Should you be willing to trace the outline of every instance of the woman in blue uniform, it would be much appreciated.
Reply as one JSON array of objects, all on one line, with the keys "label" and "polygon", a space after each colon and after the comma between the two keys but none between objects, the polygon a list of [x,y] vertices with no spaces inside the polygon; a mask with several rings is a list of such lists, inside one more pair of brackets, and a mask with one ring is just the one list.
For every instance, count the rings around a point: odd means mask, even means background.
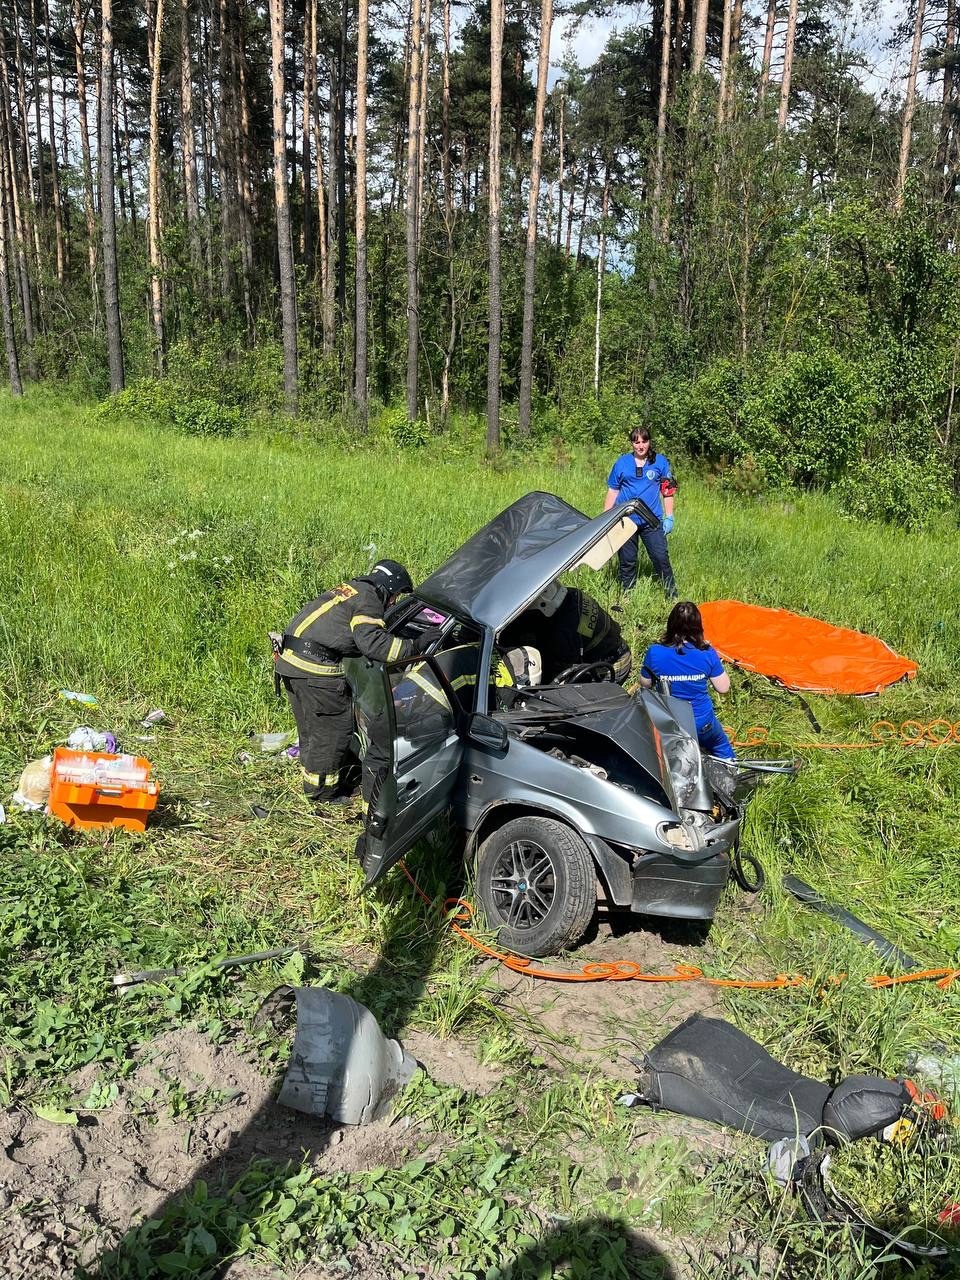
[{"label": "woman in blue uniform", "polygon": [[705,641],[701,613],[694,602],[682,601],[674,606],[668,618],[662,642],[651,645],[646,654],[641,668],[640,681],[648,689],[658,677],[668,682],[672,696],[691,703],[700,747],[705,753],[724,759],[735,759],[735,754],[728,737],[717,719],[709,691],[710,684],[720,694],[726,693],[730,687],[730,680],[715,649]]}]

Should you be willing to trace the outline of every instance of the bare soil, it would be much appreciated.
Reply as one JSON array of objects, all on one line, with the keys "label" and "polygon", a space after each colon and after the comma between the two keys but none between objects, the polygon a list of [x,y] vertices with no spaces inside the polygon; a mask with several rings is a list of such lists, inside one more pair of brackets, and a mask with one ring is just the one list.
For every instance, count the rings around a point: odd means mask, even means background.
[{"label": "bare soil", "polygon": [[[278,1106],[272,1099],[275,1083],[230,1047],[217,1046],[195,1030],[177,1030],[144,1047],[138,1067],[120,1086],[120,1096],[104,1111],[78,1111],[78,1125],[50,1123],[16,1107],[0,1115],[0,1275],[13,1280],[44,1280],[71,1274],[77,1259],[89,1266],[132,1225],[159,1212],[168,1198],[182,1194],[200,1178],[212,1184],[236,1178],[254,1159],[308,1161],[319,1173],[399,1165],[430,1142],[414,1128],[382,1121],[363,1127],[338,1126]],[[462,1053],[436,1042],[411,1049],[446,1065],[449,1076],[459,1083],[473,1074]],[[97,1073],[89,1068],[71,1081],[73,1099],[84,1099]],[[234,1273],[253,1277],[256,1271]]]}]

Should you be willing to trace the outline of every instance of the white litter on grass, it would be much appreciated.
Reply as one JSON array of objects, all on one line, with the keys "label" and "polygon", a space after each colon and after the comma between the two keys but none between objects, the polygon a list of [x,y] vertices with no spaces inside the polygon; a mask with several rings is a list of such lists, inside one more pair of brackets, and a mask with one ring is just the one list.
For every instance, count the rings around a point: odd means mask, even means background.
[{"label": "white litter on grass", "polygon": [[149,728],[166,720],[165,712],[158,708],[150,711],[144,719],[140,722],[142,727]]},{"label": "white litter on grass", "polygon": [[21,792],[17,791],[11,796],[11,803],[17,808],[25,812],[32,812],[44,809],[45,803],[35,801],[25,796]]},{"label": "white litter on grass", "polygon": [[0,826],[6,822],[6,813],[3,805],[0,803]]}]

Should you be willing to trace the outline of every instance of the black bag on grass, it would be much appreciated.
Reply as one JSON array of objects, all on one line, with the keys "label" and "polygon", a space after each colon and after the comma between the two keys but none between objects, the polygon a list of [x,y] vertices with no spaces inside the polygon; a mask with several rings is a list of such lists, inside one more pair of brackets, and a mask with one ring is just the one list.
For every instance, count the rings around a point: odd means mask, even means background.
[{"label": "black bag on grass", "polygon": [[733,1127],[771,1142],[784,1138],[822,1136],[828,1140],[848,1140],[880,1132],[910,1108],[910,1094],[900,1082],[865,1076],[851,1077],[834,1088],[797,1073],[775,1060],[762,1046],[728,1022],[694,1014],[645,1054],[641,1067],[640,1094],[649,1105]]}]

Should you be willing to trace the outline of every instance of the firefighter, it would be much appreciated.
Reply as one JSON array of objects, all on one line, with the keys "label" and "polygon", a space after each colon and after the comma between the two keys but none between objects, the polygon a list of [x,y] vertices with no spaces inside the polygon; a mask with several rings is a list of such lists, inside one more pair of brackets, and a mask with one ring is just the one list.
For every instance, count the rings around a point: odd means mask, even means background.
[{"label": "firefighter", "polygon": [[366,574],[339,585],[307,604],[289,623],[275,651],[275,674],[285,687],[298,728],[304,793],[314,804],[347,803],[353,791],[345,773],[353,731],[352,695],[343,671],[342,658],[362,654],[375,661],[388,662],[406,658],[426,648],[438,633],[432,628],[413,640],[392,636],[385,628],[384,610],[400,595],[413,590],[408,570],[394,560],[381,560]]},{"label": "firefighter", "polygon": [[543,683],[550,683],[568,667],[603,662],[610,663],[616,683],[623,684],[632,669],[631,650],[622,637],[620,626],[592,596],[576,588],[566,588],[558,581],[553,581],[537,600],[500,634],[499,643],[507,648],[520,645],[534,646],[541,656]]}]

